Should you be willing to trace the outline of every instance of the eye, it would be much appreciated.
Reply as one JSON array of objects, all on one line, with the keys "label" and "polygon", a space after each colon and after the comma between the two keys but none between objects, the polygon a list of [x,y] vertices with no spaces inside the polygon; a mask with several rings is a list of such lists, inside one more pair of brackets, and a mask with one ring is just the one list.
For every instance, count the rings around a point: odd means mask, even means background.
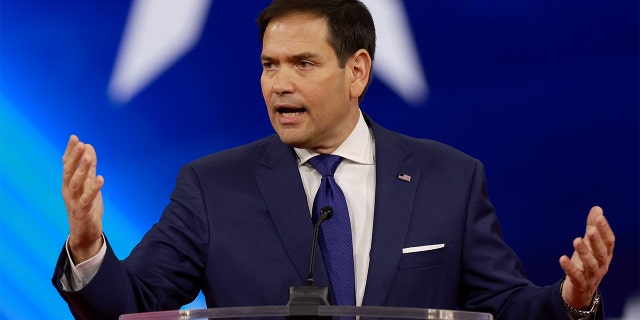
[{"label": "eye", "polygon": [[298,66],[302,69],[308,69],[312,67],[314,65],[311,62],[302,60],[298,64]]},{"label": "eye", "polygon": [[273,62],[267,61],[266,61],[262,63],[263,69],[268,71],[276,68],[276,66]]}]

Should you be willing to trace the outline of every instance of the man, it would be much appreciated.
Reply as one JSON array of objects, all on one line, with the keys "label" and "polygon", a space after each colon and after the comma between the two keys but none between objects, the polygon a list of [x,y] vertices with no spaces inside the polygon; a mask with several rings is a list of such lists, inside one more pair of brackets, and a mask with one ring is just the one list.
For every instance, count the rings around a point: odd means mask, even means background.
[{"label": "man", "polygon": [[[345,211],[338,209],[327,225],[344,218],[350,235],[347,280],[336,281],[335,263],[326,255],[332,244],[321,245],[322,256],[317,261],[316,283],[331,287],[331,302],[339,304],[402,306],[482,311],[494,314],[497,319],[554,319],[603,318],[598,288],[612,258],[614,236],[599,206],[589,212],[585,237],[574,239],[574,256],[559,258],[566,276],[552,286],[538,287],[526,280],[519,259],[502,240],[496,216],[486,194],[482,163],[458,151],[433,141],[410,138],[382,128],[361,112],[359,106],[369,83],[375,48],[375,31],[370,13],[358,0],[276,0],[259,15],[263,71],[260,83],[271,123],[277,134],[244,146],[211,155],[186,165],[180,172],[171,201],[160,218],[126,260],[118,261],[102,233],[102,176],[96,176],[97,157],[94,148],[72,135],[63,158],[63,193],[71,231],[52,280],[77,318],[112,319],[123,313],[176,309],[194,299],[201,289],[209,307],[286,304],[289,287],[305,282],[313,225],[324,190],[346,202]],[[315,165],[317,155],[340,155],[335,172],[325,173]],[[347,285],[348,300],[342,299],[340,286]]]}]

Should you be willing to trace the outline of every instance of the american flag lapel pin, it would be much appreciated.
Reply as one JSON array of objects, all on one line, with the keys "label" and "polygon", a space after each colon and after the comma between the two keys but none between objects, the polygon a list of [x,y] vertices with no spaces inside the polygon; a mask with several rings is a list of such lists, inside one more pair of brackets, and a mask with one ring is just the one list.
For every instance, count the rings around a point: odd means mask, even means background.
[{"label": "american flag lapel pin", "polygon": [[411,176],[404,173],[399,173],[397,178],[404,181],[409,182],[411,181]]}]

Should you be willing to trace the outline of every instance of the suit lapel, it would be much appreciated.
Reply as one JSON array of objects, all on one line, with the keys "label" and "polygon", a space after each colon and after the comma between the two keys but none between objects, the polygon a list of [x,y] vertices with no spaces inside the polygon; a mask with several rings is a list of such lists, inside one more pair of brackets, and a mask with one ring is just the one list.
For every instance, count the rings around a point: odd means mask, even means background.
[{"label": "suit lapel", "polygon": [[[373,131],[376,145],[376,196],[374,210],[374,222],[369,267],[363,305],[383,305],[397,270],[410,220],[415,196],[421,171],[410,163],[411,153],[395,135],[374,123],[366,114],[365,118]],[[313,227],[304,190],[298,169],[295,155],[290,147],[283,144],[275,134],[266,147],[256,174],[256,178],[275,227],[292,264],[295,268],[302,284],[307,279],[309,264],[309,256],[312,243]],[[316,255],[315,280],[317,285],[328,286],[328,277],[319,249]],[[398,178],[399,174],[405,174],[404,179]]]},{"label": "suit lapel", "polygon": [[409,163],[411,153],[397,137],[376,124],[367,117],[375,138],[376,150],[376,190],[374,212],[374,222],[369,267],[363,305],[383,305],[397,270],[410,220],[415,196],[420,176],[420,170]]},{"label": "suit lapel", "polygon": [[[275,135],[267,145],[256,175],[256,179],[275,227],[286,251],[300,278],[300,283],[295,285],[301,285],[307,280],[313,233],[313,226],[311,220],[306,197],[297,165],[295,154],[291,148],[280,141]],[[328,277],[321,257],[318,250],[316,257],[315,278],[317,285],[326,285]]]}]

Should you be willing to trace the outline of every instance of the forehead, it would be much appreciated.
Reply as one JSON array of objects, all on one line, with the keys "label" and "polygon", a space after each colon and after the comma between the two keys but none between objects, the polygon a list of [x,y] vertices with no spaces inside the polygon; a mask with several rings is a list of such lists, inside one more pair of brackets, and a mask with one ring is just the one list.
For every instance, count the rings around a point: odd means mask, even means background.
[{"label": "forehead", "polygon": [[288,52],[295,54],[293,51],[320,51],[329,49],[332,50],[328,41],[328,28],[326,18],[306,13],[294,13],[272,20],[268,25],[265,31],[263,39],[263,54],[269,55],[279,53]]}]

